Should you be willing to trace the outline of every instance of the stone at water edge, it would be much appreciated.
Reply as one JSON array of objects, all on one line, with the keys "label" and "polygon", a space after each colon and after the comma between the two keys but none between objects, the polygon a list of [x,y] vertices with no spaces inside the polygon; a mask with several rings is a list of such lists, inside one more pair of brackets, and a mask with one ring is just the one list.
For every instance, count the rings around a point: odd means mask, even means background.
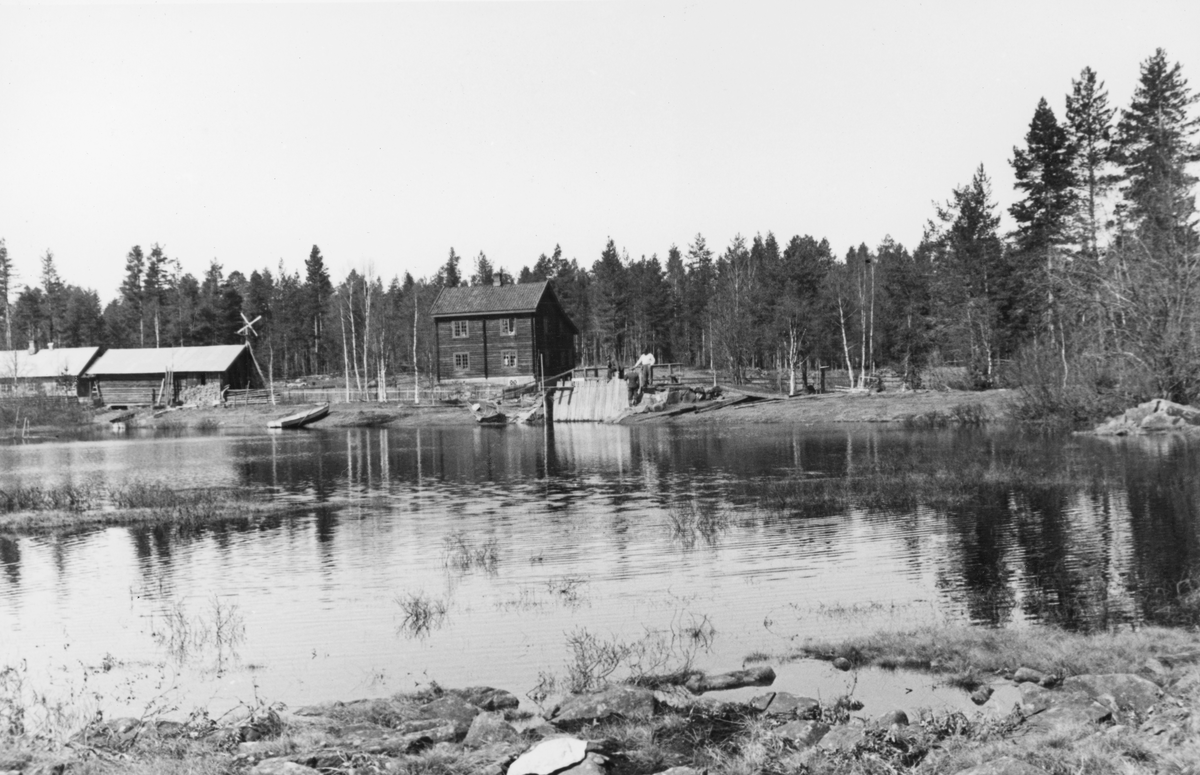
[{"label": "stone at water edge", "polygon": [[471,687],[453,692],[458,696],[470,703],[485,711],[496,711],[508,709],[516,709],[519,705],[519,698],[506,690],[483,686]]},{"label": "stone at water edge", "polygon": [[480,748],[495,743],[514,743],[521,740],[521,735],[513,726],[505,721],[502,713],[485,712],[476,716],[462,742],[465,747],[472,748]]},{"label": "stone at water edge", "polygon": [[829,732],[831,728],[827,725],[817,721],[808,720],[804,721],[793,721],[773,730],[772,734],[790,743],[800,749],[808,748],[818,744]]},{"label": "stone at water edge", "polygon": [[1013,682],[1018,684],[1028,682],[1041,684],[1046,675],[1034,669],[1025,667],[1021,667],[1017,669],[1012,678]]},{"label": "stone at water edge", "polygon": [[853,667],[852,663],[845,657],[838,657],[832,661],[833,667],[843,672],[848,671]]},{"label": "stone at water edge", "polygon": [[1102,701],[1107,697],[1111,697],[1118,710],[1143,713],[1159,702],[1163,691],[1153,682],[1134,674],[1086,674],[1067,678],[1063,683],[1063,690],[1082,692],[1093,699]]},{"label": "stone at water edge", "polygon": [[546,713],[546,719],[554,724],[575,724],[586,723],[615,716],[628,719],[644,719],[653,716],[655,711],[655,703],[653,692],[640,688],[624,686],[611,686],[598,692],[572,695],[565,698]]},{"label": "stone at water edge", "polygon": [[458,740],[465,736],[475,718],[481,711],[478,707],[460,697],[453,695],[445,695],[418,708],[419,715],[424,718],[440,719],[453,725],[457,732]]},{"label": "stone at water edge", "polygon": [[896,709],[882,715],[875,720],[877,724],[882,727],[890,727],[894,725],[906,726],[910,723],[906,712],[900,709]]},{"label": "stone at water edge", "polygon": [[817,744],[820,749],[831,751],[850,751],[866,737],[866,731],[864,726],[852,722],[832,728],[828,733],[823,736]]},{"label": "stone at water edge", "polygon": [[508,768],[507,775],[550,775],[582,762],[587,754],[587,741],[569,737],[562,737],[541,742],[517,758]]},{"label": "stone at water edge", "polygon": [[970,694],[970,698],[974,704],[979,705],[987,704],[995,690],[989,685],[985,685],[978,688]]},{"label": "stone at water edge", "polygon": [[685,687],[694,694],[700,694],[712,691],[719,691],[752,686],[767,686],[772,684],[777,676],[770,666],[760,666],[711,676],[694,676],[685,683]]}]

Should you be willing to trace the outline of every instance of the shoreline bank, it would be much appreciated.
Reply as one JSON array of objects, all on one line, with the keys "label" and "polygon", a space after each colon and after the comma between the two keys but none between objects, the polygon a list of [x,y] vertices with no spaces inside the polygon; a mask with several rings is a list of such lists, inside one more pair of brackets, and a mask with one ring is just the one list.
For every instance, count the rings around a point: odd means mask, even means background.
[{"label": "shoreline bank", "polygon": [[[633,414],[622,419],[620,424],[743,425],[774,423],[809,425],[832,423],[870,423],[893,424],[917,428],[1010,422],[1011,390],[984,391],[925,391],[882,393],[836,393],[790,397],[752,395],[757,399],[724,406],[717,402],[695,403],[696,410],[677,413],[679,405],[668,407],[668,411]],[[266,430],[267,422],[303,409],[309,405],[293,404],[272,406],[259,404],[216,408],[101,410],[58,424],[46,421],[12,435],[18,441],[24,433],[29,440],[53,438],[82,430],[107,427],[120,420],[128,428],[199,430],[236,429]],[[469,426],[477,423],[467,406],[448,405],[420,406],[372,402],[333,403],[328,416],[309,427],[318,430],[324,428]],[[745,395],[733,387],[725,390],[725,397]]]},{"label": "shoreline bank", "polygon": [[[542,699],[535,711],[502,687],[443,688],[434,683],[416,693],[326,703],[293,709],[259,700],[215,721],[202,709],[185,717],[95,718],[80,727],[43,734],[12,724],[0,731],[0,773],[201,773],[241,775],[360,775],[365,772],[452,775],[552,772],[576,775],[737,775],[744,773],[930,773],[934,775],[1033,775],[1065,772],[1122,773],[1193,772],[1200,750],[1200,638],[1193,632],[1155,628],[1115,633],[1075,634],[1053,629],[996,633],[976,628],[949,626],[908,632],[878,633],[868,639],[809,645],[848,674],[869,665],[891,665],[942,676],[956,686],[963,668],[979,677],[971,698],[982,708],[975,714],[936,708],[901,708],[849,694],[819,699],[805,696],[805,687],[776,685],[774,671],[765,664],[717,676],[624,676],[627,680],[589,684],[585,690]],[[759,687],[749,701],[727,701],[723,689]],[[550,755],[563,757],[550,769],[521,769],[526,762]],[[0,710],[15,718],[12,697],[0,696]]]}]

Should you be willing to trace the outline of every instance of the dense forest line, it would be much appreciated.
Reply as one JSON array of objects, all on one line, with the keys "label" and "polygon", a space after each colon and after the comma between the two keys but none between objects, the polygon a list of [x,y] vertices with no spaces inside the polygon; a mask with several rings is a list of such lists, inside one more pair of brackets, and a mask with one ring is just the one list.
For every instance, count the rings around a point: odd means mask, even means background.
[{"label": "dense forest line", "polygon": [[227,272],[215,259],[201,278],[185,272],[159,245],[129,250],[119,296],[102,309],[97,292],[63,282],[49,250],[41,258],[39,283],[12,288],[12,262],[0,239],[0,314],[7,348],[29,343],[147,347],[238,342],[243,316],[259,318],[256,352],[275,380],[320,373],[345,373],[363,389],[370,381],[431,371],[433,341],[428,311],[440,288],[453,285],[553,280],[558,295],[581,331],[581,357],[586,362],[629,361],[648,346],[661,360],[714,368],[740,383],[753,369],[769,370],[794,391],[816,363],[843,367],[855,384],[864,384],[877,369],[890,366],[915,387],[928,364],[965,364],[971,387],[1020,384],[1033,414],[1085,416],[1105,405],[1155,394],[1189,402],[1200,394],[1200,242],[1197,235],[1194,164],[1200,161],[1198,98],[1161,48],[1141,64],[1140,79],[1128,108],[1111,108],[1104,82],[1088,67],[1072,80],[1060,115],[1042,98],[1011,160],[1019,199],[1009,210],[1017,228],[1003,235],[989,178],[982,165],[935,210],[918,245],[911,250],[889,238],[835,256],[827,240],[800,234],[782,243],[769,231],[715,249],[698,233],[685,247],[669,246],[664,256],[630,258],[610,239],[593,263],[566,257],[558,246],[513,274],[496,266],[482,253],[465,264],[453,249],[435,276],[417,279],[408,273],[387,280],[370,265],[334,282],[315,244],[301,274],[279,267]]}]

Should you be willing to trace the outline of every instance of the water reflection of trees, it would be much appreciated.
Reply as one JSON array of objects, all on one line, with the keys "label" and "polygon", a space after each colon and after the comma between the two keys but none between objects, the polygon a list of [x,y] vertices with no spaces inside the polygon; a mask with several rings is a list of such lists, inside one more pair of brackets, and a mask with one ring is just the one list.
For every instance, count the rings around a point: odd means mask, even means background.
[{"label": "water reflection of trees", "polygon": [[[1195,578],[1200,551],[1200,482],[1195,449],[1172,441],[1153,447],[1001,432],[781,428],[689,428],[562,425],[553,428],[356,429],[241,439],[233,444],[230,464],[240,484],[296,502],[294,513],[251,524],[221,523],[190,531],[164,526],[128,529],[144,579],[167,577],[183,545],[210,541],[221,554],[252,530],[310,535],[322,568],[337,562],[339,537],[357,518],[379,518],[379,541],[390,531],[436,543],[446,531],[485,523],[499,532],[529,520],[564,534],[582,524],[602,534],[615,566],[629,564],[639,541],[670,539],[672,509],[687,503],[697,540],[676,542],[689,552],[717,551],[730,531],[750,532],[761,545],[786,547],[799,556],[851,555],[863,524],[892,544],[913,577],[931,572],[944,605],[977,622],[998,625],[1017,620],[1051,621],[1077,630],[1151,621],[1184,621],[1192,615],[1178,600]],[[0,538],[0,561],[11,584],[20,580],[21,550],[17,541]],[[723,529],[702,532],[719,512]],[[662,521],[659,532],[645,531],[646,520]]]}]

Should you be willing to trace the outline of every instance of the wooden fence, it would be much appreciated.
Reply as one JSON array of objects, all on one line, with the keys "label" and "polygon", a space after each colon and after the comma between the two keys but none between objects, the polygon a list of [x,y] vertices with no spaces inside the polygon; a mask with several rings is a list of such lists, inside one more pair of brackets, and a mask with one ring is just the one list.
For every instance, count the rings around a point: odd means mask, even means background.
[{"label": "wooden fence", "polygon": [[[500,396],[501,387],[492,385],[468,383],[460,385],[441,385],[429,388],[421,388],[419,392],[419,402],[414,399],[415,388],[386,388],[386,402],[425,405],[432,405],[456,401],[476,401],[482,399],[492,400]],[[348,398],[344,388],[294,388],[277,386],[274,391],[276,404],[305,404],[357,402],[378,402],[379,398],[377,388],[366,391],[351,390]],[[227,390],[225,396],[227,406],[238,406],[270,403],[270,390]]]}]

